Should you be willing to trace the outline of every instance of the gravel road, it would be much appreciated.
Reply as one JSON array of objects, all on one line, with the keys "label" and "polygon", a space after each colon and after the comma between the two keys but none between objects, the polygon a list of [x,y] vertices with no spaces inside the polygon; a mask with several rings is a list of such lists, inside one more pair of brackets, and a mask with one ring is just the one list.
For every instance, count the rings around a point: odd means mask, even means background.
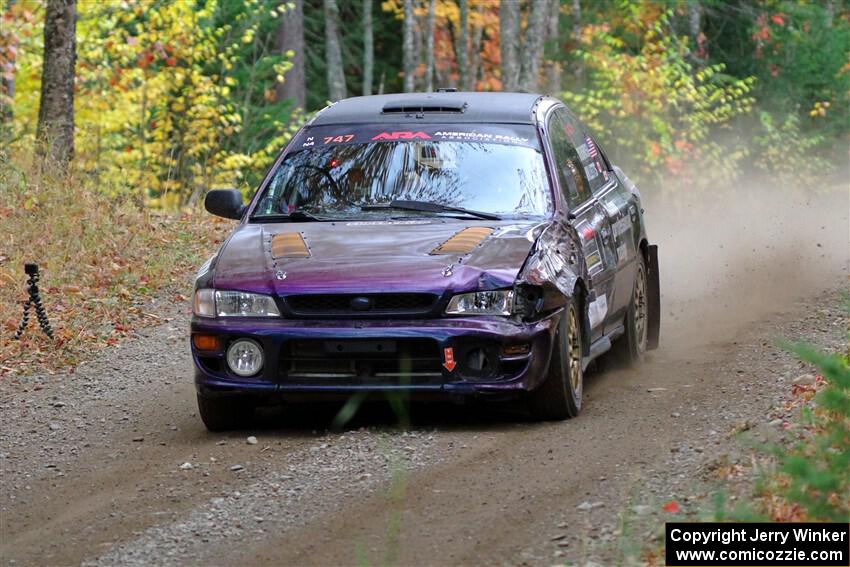
[{"label": "gravel road", "polygon": [[[746,447],[732,432],[755,425],[752,441],[759,441],[763,426],[783,417],[781,407],[793,380],[806,379],[809,370],[775,345],[776,338],[806,339],[826,348],[846,347],[847,316],[840,306],[839,289],[846,289],[846,230],[837,256],[811,257],[837,268],[802,282],[769,285],[777,276],[768,269],[757,269],[756,287],[739,287],[742,269],[716,270],[703,287],[666,280],[663,345],[635,369],[596,369],[587,377],[585,409],[579,418],[561,423],[531,423],[513,405],[414,405],[409,428],[401,428],[386,405],[367,406],[343,432],[327,431],[335,407],[297,406],[263,412],[250,430],[225,434],[208,434],[197,416],[187,340],[188,305],[157,307],[158,312],[175,320],[144,331],[67,374],[31,376],[0,384],[0,565],[338,565],[361,564],[432,565],[622,564],[659,531],[663,502],[676,498],[687,514],[711,487],[705,473],[716,463],[746,459]],[[668,248],[680,264],[710,264],[711,260],[678,253],[671,223]]]}]

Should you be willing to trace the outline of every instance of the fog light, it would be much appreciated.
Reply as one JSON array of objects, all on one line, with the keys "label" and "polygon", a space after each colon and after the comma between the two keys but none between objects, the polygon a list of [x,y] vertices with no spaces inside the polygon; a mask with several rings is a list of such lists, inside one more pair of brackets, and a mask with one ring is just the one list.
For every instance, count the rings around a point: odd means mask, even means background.
[{"label": "fog light", "polygon": [[504,354],[509,356],[518,355],[522,355],[527,354],[530,350],[530,345],[526,343],[527,344],[509,345],[504,345],[502,350]]},{"label": "fog light", "polygon": [[193,343],[196,349],[202,351],[218,351],[220,347],[219,338],[214,335],[210,335],[194,334],[192,337]]},{"label": "fog light", "polygon": [[232,372],[240,376],[248,377],[256,374],[263,368],[263,356],[262,349],[258,343],[249,339],[239,339],[230,344],[227,350],[226,357],[228,365]]}]

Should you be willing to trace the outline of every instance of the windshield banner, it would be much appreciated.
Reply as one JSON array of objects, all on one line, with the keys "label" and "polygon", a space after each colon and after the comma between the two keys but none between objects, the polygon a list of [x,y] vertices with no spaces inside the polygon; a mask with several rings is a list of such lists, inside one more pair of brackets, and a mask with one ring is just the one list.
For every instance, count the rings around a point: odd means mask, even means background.
[{"label": "windshield banner", "polygon": [[376,142],[419,142],[424,141],[475,142],[479,143],[513,145],[538,149],[539,145],[535,128],[529,125],[494,125],[460,124],[440,125],[407,123],[409,124],[349,125],[319,126],[302,130],[293,142],[291,147],[294,151],[313,147],[346,144],[358,144]]}]

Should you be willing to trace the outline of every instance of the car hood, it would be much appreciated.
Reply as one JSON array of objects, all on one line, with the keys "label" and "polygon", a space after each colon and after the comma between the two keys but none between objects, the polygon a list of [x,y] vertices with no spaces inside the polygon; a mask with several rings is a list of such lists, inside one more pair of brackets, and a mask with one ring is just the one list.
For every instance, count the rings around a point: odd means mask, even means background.
[{"label": "car hood", "polygon": [[[523,265],[536,238],[548,223],[539,221],[463,221],[455,219],[434,219],[430,220],[248,224],[240,225],[219,252],[214,265],[214,287],[221,289],[234,289],[281,295],[321,293],[375,293],[405,291],[439,293],[510,287]],[[439,251],[440,246],[468,228],[455,242],[454,252]]]}]

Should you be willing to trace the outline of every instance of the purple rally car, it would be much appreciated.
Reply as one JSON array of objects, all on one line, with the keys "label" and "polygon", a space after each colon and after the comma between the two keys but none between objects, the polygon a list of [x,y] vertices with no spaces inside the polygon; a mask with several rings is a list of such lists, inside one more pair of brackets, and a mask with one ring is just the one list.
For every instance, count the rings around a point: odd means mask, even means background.
[{"label": "purple rally car", "polygon": [[209,430],[237,428],[256,405],[308,398],[344,398],[359,392],[404,392],[413,398],[524,397],[536,419],[565,419],[581,409],[583,374],[589,362],[609,349],[626,362],[637,361],[658,343],[660,317],[657,248],[647,240],[638,190],[608,158],[581,122],[558,99],[532,94],[439,92],[350,98],[327,107],[298,132],[276,160],[247,207],[237,190],[211,190],[204,201],[209,212],[240,221],[233,233],[198,273],[193,300],[192,343],[200,415]]}]

